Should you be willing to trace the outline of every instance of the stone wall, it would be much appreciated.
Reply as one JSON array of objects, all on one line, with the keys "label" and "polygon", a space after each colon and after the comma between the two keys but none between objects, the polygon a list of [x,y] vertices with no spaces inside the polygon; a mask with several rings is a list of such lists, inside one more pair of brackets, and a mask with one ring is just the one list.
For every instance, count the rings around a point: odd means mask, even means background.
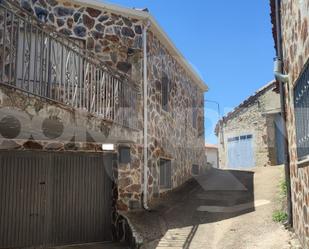
[{"label": "stone wall", "polygon": [[[159,193],[159,162],[160,158],[164,158],[171,159],[172,167],[172,186],[176,187],[183,183],[191,177],[191,170],[192,164],[197,164],[201,167],[206,166],[206,160],[204,148],[204,95],[196,86],[188,76],[184,69],[180,67],[176,60],[153,33],[149,33],[148,40],[148,46],[150,49],[148,56],[149,60],[148,64],[149,74],[149,91],[150,95],[149,100],[149,164],[150,172],[149,179],[150,195]],[[169,85],[170,92],[167,112],[162,107],[162,99],[161,88],[165,77],[165,83]],[[197,111],[197,121],[196,128],[193,127],[193,108],[194,104],[193,101],[196,101]]]},{"label": "stone wall", "polygon": [[243,105],[233,113],[230,113],[231,117],[225,118],[223,124],[222,121],[218,131],[219,139],[219,164],[221,168],[226,168],[228,163],[227,159],[228,153],[228,139],[237,136],[253,134],[253,140],[254,162],[257,167],[272,165],[276,165],[276,158],[274,155],[274,142],[275,140],[274,123],[275,116],[267,112],[272,111],[280,111],[279,94],[273,91],[275,87],[273,83],[262,95],[256,98],[253,95],[253,100],[247,104]]},{"label": "stone wall", "polygon": [[[172,182],[174,188],[191,177],[191,164],[206,165],[206,160],[204,150],[204,104],[203,91],[199,89],[178,61],[177,55],[171,54],[153,33],[149,32],[148,48],[149,52],[148,56],[149,62],[148,66],[149,74],[149,97],[148,101],[149,117],[149,144],[148,148],[149,160],[149,191],[151,197],[159,192],[159,167],[158,162],[161,157],[172,159]],[[86,7],[74,1],[48,0],[31,1],[25,0],[13,0],[18,4],[41,21],[47,30],[55,30],[76,41],[80,44],[84,44],[85,49],[114,69],[128,77],[142,90],[142,38],[143,22],[127,16],[97,8]],[[139,132],[134,143],[130,144],[132,160],[130,164],[124,165],[118,165],[118,184],[119,192],[117,205],[119,210],[127,210],[132,202],[141,202],[143,158],[143,141],[141,132]],[[169,112],[163,112],[161,104],[161,88],[163,71],[170,81]],[[138,108],[139,129],[143,129],[143,104],[139,101]],[[193,120],[193,106],[197,106],[196,117],[196,128],[192,128]],[[126,128],[122,128],[123,139],[127,140],[130,136],[125,132]]]},{"label": "stone wall", "polygon": [[282,11],[282,29],[284,68],[286,73],[288,73],[290,77],[290,81],[286,88],[287,127],[288,134],[291,174],[291,181],[293,209],[293,218],[294,228],[300,239],[304,248],[309,249],[309,164],[300,166],[297,165],[296,135],[295,124],[295,119],[293,105],[293,88],[309,57],[309,38],[308,33],[309,29],[308,25],[309,17],[309,1],[300,1],[282,0],[281,13]]}]

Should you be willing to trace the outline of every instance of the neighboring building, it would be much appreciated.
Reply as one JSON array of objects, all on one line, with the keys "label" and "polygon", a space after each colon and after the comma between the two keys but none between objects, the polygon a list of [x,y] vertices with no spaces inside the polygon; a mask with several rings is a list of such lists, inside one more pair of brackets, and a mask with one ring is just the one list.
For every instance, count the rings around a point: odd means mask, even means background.
[{"label": "neighboring building", "polygon": [[[0,2],[6,6],[0,6],[0,167],[1,193],[5,195],[0,204],[0,248],[12,248],[42,245],[56,245],[111,240],[111,226],[117,229],[117,211],[140,208],[144,197],[147,202],[164,190],[177,187],[192,177],[192,170],[207,165],[204,150],[204,93],[207,87],[147,11],[131,9],[93,1],[77,0],[72,1],[44,0],[37,1],[13,0]],[[144,181],[144,167],[148,173]],[[148,83],[146,91],[142,87]],[[144,109],[148,117],[144,116]]]},{"label": "neighboring building", "polygon": [[219,165],[223,168],[250,168],[281,164],[283,163],[283,145],[282,126],[280,110],[280,97],[277,91],[275,82],[271,82],[258,91],[253,95],[248,98],[231,112],[226,115],[223,119],[218,122],[215,133],[218,137],[219,145]]},{"label": "neighboring building", "polygon": [[218,161],[218,149],[217,145],[209,144],[205,144],[205,151],[207,160],[207,164],[214,168],[219,168]]},{"label": "neighboring building", "polygon": [[309,154],[309,132],[308,128],[309,124],[309,114],[308,110],[309,92],[308,84],[309,72],[309,1],[304,1],[286,0],[278,1],[279,5],[277,14],[282,19],[276,20],[276,5],[274,0],[271,0],[273,31],[277,54],[283,62],[283,73],[289,75],[289,82],[284,85],[284,96],[286,111],[286,122],[288,143],[290,175],[291,183],[291,191],[293,226],[302,244],[302,248],[309,249],[309,162],[308,158]]}]

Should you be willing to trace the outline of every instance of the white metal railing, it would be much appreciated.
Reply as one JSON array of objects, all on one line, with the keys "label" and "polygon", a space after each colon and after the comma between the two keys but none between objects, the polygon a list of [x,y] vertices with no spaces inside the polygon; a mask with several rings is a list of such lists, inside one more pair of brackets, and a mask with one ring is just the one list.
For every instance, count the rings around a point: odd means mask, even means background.
[{"label": "white metal railing", "polygon": [[58,102],[79,109],[86,110],[90,113],[95,114],[104,119],[131,128],[137,128],[137,104],[138,92],[134,84],[124,77],[106,66],[94,56],[88,52],[84,50],[73,41],[56,32],[49,32],[45,29],[32,17],[26,14],[22,16],[16,13],[12,7],[8,7],[0,4],[0,83],[22,91],[32,95]]}]

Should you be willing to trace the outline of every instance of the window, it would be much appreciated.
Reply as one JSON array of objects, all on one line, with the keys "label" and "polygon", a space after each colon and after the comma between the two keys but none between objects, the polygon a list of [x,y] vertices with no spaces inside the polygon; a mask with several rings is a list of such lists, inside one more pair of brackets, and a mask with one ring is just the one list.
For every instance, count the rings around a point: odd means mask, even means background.
[{"label": "window", "polygon": [[241,135],[243,136],[231,137],[233,138],[228,138],[228,142],[232,142],[242,140],[246,140],[254,138],[253,137],[253,135]]},{"label": "window", "polygon": [[[19,39],[16,45],[18,50],[17,56],[16,81],[16,87],[21,88],[26,91],[30,91],[36,94],[62,101],[69,102],[69,100],[63,100],[66,98],[75,98],[74,101],[70,100],[74,105],[78,105],[80,100],[79,93],[80,87],[79,80],[84,79],[84,60],[79,54],[70,52],[72,48],[81,54],[85,46],[85,41],[78,39],[71,40],[61,39],[61,42],[56,40],[40,31],[36,28],[28,29],[28,24],[25,22],[21,25],[20,30],[16,30],[13,32],[18,32]],[[64,80],[70,72],[70,80],[68,79],[65,85]],[[51,71],[47,78],[47,73],[45,71],[49,67]],[[68,83],[74,78],[74,83]],[[74,94],[74,89],[79,89],[75,91],[78,94]]]},{"label": "window", "polygon": [[123,164],[127,164],[131,162],[131,160],[130,147],[126,147],[122,146],[120,147],[119,148],[119,163]]},{"label": "window", "polygon": [[166,74],[163,73],[162,80],[161,92],[162,94],[162,108],[164,111],[168,111],[169,94],[169,80]]},{"label": "window", "polygon": [[234,137],[232,138],[228,138],[228,142],[238,141],[239,139],[239,137]]},{"label": "window", "polygon": [[196,130],[197,126],[197,115],[198,111],[197,113],[198,110],[196,100],[193,100],[192,111],[192,124],[193,128],[195,128]]},{"label": "window", "polygon": [[171,188],[171,161],[169,160],[164,159],[160,159],[160,188],[167,189],[167,188]]},{"label": "window", "polygon": [[199,165],[195,164],[192,165],[191,173],[194,177],[195,176],[199,175]]},{"label": "window", "polygon": [[309,95],[308,97],[309,89],[309,63],[308,61],[303,72],[300,76],[296,83],[294,90],[294,97],[295,117],[296,133],[297,155],[299,159],[301,159],[309,155],[309,129],[308,125],[309,115]]}]

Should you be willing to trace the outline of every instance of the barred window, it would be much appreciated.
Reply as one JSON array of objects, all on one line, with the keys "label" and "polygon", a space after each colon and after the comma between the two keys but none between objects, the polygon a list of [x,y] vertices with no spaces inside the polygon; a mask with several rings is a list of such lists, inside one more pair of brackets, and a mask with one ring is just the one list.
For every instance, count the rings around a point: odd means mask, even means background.
[{"label": "barred window", "polygon": [[296,133],[297,155],[300,160],[305,157],[309,156],[309,122],[308,124],[309,118],[309,79],[309,61],[306,65],[304,70],[297,81],[294,90],[294,97],[295,117]]},{"label": "barred window", "polygon": [[121,146],[120,148],[119,146],[119,163],[126,164],[130,163],[131,161],[130,147]]},{"label": "barred window", "polygon": [[169,160],[164,159],[160,159],[160,187],[163,188],[170,188],[172,187],[171,180],[171,161]]},{"label": "barred window", "polygon": [[166,111],[168,111],[169,94],[169,80],[166,74],[163,74],[162,79],[162,85],[161,89],[162,95],[162,109]]},{"label": "barred window", "polygon": [[195,128],[197,128],[197,118],[198,110],[196,100],[193,100],[192,113],[192,124],[193,128],[197,129]]},{"label": "barred window", "polygon": [[191,169],[191,173],[194,177],[195,176],[199,175],[200,171],[199,165],[195,164],[193,164]]}]

